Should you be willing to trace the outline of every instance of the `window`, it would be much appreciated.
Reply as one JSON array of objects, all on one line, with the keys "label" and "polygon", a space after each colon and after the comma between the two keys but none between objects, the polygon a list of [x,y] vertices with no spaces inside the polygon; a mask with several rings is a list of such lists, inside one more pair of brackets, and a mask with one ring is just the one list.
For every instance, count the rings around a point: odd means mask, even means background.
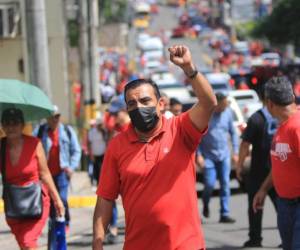
[{"label": "window", "polygon": [[0,38],[12,38],[16,36],[18,34],[19,30],[19,19],[20,21],[19,7],[18,3],[9,3],[7,4],[0,4]]}]

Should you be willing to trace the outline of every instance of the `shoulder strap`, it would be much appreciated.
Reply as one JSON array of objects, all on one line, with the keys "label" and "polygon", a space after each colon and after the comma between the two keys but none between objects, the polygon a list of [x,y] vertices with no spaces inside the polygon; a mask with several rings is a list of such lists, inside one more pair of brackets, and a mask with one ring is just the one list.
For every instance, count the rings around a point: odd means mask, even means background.
[{"label": "shoulder strap", "polygon": [[6,174],[5,167],[5,160],[6,156],[5,158],[6,152],[6,138],[2,138],[1,141],[1,148],[0,155],[1,161],[1,165],[2,179],[5,184],[6,177],[5,172]]},{"label": "shoulder strap", "polygon": [[43,136],[43,135],[46,125],[44,124],[40,125],[40,126],[38,130],[37,136],[40,140]]},{"label": "shoulder strap", "polygon": [[69,139],[70,141],[72,136],[71,134],[69,126],[64,124],[64,126],[65,132],[66,132]]},{"label": "shoulder strap", "polygon": [[274,118],[272,116],[268,111],[266,108],[263,108],[260,110],[266,122],[267,128],[267,133],[271,135],[272,135],[276,132],[277,126],[277,120]]}]

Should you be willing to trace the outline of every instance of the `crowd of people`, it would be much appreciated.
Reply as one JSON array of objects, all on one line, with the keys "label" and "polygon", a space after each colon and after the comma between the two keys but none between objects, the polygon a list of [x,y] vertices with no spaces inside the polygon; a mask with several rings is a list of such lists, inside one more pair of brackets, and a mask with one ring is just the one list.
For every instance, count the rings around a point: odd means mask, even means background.
[{"label": "crowd of people", "polygon": [[[264,106],[250,117],[240,143],[233,124],[233,119],[225,93],[214,93],[208,81],[196,68],[188,47],[181,45],[169,47],[170,61],[181,69],[190,82],[198,102],[186,112],[182,112],[182,104],[176,98],[171,98],[160,92],[156,84],[148,79],[132,79],[124,85],[124,94],[113,98],[106,112],[93,121],[87,137],[89,161],[92,166],[91,182],[97,186],[97,200],[93,220],[93,250],[102,250],[104,243],[113,244],[117,242],[118,230],[118,215],[116,199],[121,196],[126,218],[125,249],[206,249],[205,240],[198,210],[197,197],[195,186],[195,165],[200,168],[204,176],[203,207],[202,212],[204,217],[210,217],[209,202],[217,177],[220,182],[220,223],[234,223],[235,219],[230,215],[230,178],[231,164],[235,167],[237,179],[246,183],[248,198],[249,239],[244,243],[244,247],[262,247],[262,210],[265,197],[269,195],[274,205],[278,218],[278,226],[284,250],[300,249],[299,220],[300,193],[299,180],[300,146],[299,111],[296,105],[292,85],[286,77],[272,77],[265,85],[264,90],[260,93]],[[72,174],[80,164],[81,150],[78,138],[73,128],[60,122],[61,114],[56,105],[53,115],[34,129],[33,136],[29,136],[22,133],[25,123],[22,111],[16,108],[10,108],[2,112],[1,124],[6,136],[1,141],[1,171],[4,182],[4,194],[7,195],[6,183],[25,186],[31,183],[41,183],[42,195],[42,211],[38,217],[30,218],[11,218],[6,210],[6,220],[21,249],[36,249],[38,240],[49,217],[49,249],[57,249],[57,218],[64,217],[64,232],[68,233],[71,218],[68,203],[68,188]],[[250,154],[251,147],[251,163],[248,175],[243,174],[245,158]],[[227,143],[230,135],[231,143]]]}]

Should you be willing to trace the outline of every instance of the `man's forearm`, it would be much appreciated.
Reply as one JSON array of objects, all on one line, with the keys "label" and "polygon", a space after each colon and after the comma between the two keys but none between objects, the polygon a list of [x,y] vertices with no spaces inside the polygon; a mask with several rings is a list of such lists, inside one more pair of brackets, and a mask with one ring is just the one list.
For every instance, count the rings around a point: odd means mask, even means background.
[{"label": "man's forearm", "polygon": [[[191,79],[192,78],[188,78],[192,85],[194,92],[198,99],[198,103],[208,108],[213,108],[216,104],[216,100],[212,88],[207,80],[202,74],[203,73],[198,72],[198,74],[194,77]],[[182,68],[184,72],[186,75],[190,75],[196,68],[193,64],[189,64]]]},{"label": "man's forearm", "polygon": [[270,175],[268,175],[263,183],[260,188],[260,190],[264,191],[266,194],[273,186],[272,175],[271,170],[269,174]]},{"label": "man's forearm", "polygon": [[97,203],[95,208],[93,220],[93,250],[102,250],[102,245],[105,237],[105,233],[107,229],[112,215],[112,211],[113,201],[104,200],[99,197],[98,198]]},{"label": "man's forearm", "polygon": [[101,250],[102,248],[105,235],[105,225],[104,227],[103,222],[101,218],[101,217],[94,215],[93,232],[94,230],[93,237],[93,250]]},{"label": "man's forearm", "polygon": [[238,168],[242,168],[245,160],[249,153],[249,150],[250,144],[244,141],[242,141],[240,146],[239,153],[238,162],[237,166]]}]

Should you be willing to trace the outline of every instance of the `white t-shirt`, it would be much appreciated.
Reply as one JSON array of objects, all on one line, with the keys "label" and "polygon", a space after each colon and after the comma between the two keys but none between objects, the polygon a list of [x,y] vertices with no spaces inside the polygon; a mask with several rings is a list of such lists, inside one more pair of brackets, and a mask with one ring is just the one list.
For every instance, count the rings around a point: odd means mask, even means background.
[{"label": "white t-shirt", "polygon": [[95,156],[99,156],[104,155],[106,148],[106,143],[102,133],[95,127],[91,129],[88,134],[88,139],[91,145],[91,150],[93,155]]}]

